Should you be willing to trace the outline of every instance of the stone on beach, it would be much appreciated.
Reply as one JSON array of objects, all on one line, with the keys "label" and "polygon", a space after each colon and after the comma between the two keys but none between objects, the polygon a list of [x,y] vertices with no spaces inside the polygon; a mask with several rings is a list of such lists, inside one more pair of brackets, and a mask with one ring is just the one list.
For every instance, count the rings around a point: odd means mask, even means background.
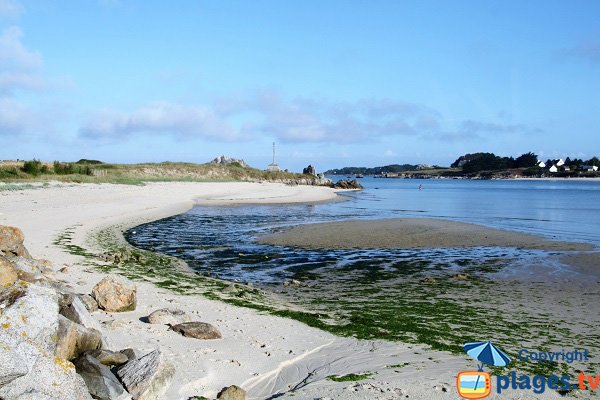
[{"label": "stone on beach", "polygon": [[235,385],[233,385],[223,389],[217,396],[218,400],[246,400],[246,391]]},{"label": "stone on beach", "polygon": [[17,352],[10,348],[0,352],[0,387],[1,387],[22,376],[26,375],[29,371],[25,362],[19,355]]},{"label": "stone on beach", "polygon": [[80,295],[70,294],[63,294],[59,301],[59,307],[60,305],[59,313],[67,318],[88,328],[101,329],[100,325],[90,314]]},{"label": "stone on beach", "polygon": [[157,349],[146,355],[140,358],[130,361],[118,369],[117,374],[123,384],[134,400],[158,400],[170,386],[175,370],[173,366],[164,360],[161,352]]},{"label": "stone on beach", "polygon": [[55,353],[56,357],[62,358],[67,360],[71,360],[77,357],[81,354],[89,350],[94,350],[99,349],[102,345],[102,335],[100,331],[92,328],[87,328],[60,315],[57,334],[57,341]]},{"label": "stone on beach", "polygon": [[222,335],[217,328],[210,324],[202,322],[188,322],[186,323],[178,324],[170,327],[169,329],[181,334],[186,337],[194,338],[199,339],[221,339]]},{"label": "stone on beach", "polygon": [[109,312],[114,312],[133,311],[136,307],[136,286],[123,278],[111,275],[103,279],[95,285],[92,291],[92,297],[97,301],[99,308]]},{"label": "stone on beach", "polygon": [[91,395],[97,399],[106,400],[126,400],[131,399],[131,395],[124,390],[123,386],[109,368],[98,360],[90,355],[85,354],[74,362],[77,372],[83,379]]},{"label": "stone on beach", "polygon": [[19,228],[1,225],[0,226],[0,255],[11,256],[19,256],[27,258],[31,258],[31,256],[23,244],[24,240],[24,236],[22,232]]},{"label": "stone on beach", "polygon": [[147,317],[150,324],[154,324],[175,325],[192,321],[192,317],[182,310],[178,309],[166,308],[164,309],[160,309],[153,312]]},{"label": "stone on beach", "polygon": [[97,349],[95,350],[86,351],[84,354],[93,357],[103,364],[109,366],[119,366],[129,361],[129,357],[125,354],[121,352],[116,352],[104,349]]}]

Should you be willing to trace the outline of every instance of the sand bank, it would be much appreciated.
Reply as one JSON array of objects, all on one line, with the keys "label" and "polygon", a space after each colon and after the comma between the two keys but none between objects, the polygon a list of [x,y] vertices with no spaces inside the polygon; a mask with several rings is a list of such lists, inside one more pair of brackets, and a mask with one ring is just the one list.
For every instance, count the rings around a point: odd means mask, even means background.
[{"label": "sand bank", "polygon": [[585,251],[595,248],[591,244],[552,241],[536,236],[510,231],[496,229],[478,225],[438,219],[404,218],[402,219],[368,220],[356,220],[330,223],[310,224],[293,227],[280,233],[259,238],[259,243],[309,248],[326,248],[333,249],[356,248],[418,248],[461,247],[507,247],[559,251]]},{"label": "sand bank", "polygon": [[[246,389],[251,399],[264,399],[283,392],[282,398],[307,399],[327,397],[337,399],[410,398],[415,399],[456,398],[454,384],[456,372],[476,367],[472,360],[426,349],[422,346],[337,337],[296,321],[277,317],[196,296],[179,295],[141,280],[136,282],[138,289],[138,305],[136,311],[114,314],[99,312],[92,314],[103,323],[104,331],[116,349],[132,347],[148,352],[158,347],[176,367],[175,379],[164,398],[169,399],[187,399],[192,396],[214,397],[222,387],[236,383]],[[186,211],[195,204],[283,203],[321,201],[336,198],[332,189],[253,183],[154,183],[143,186],[76,184],[54,184],[44,188],[0,192],[0,224],[19,226],[24,231],[28,248],[34,257],[52,259],[57,270],[64,265],[69,266],[69,273],[57,273],[57,277],[79,293],[87,293],[106,274],[83,264],[83,257],[71,254],[53,242],[68,229],[72,232],[70,243],[97,252],[104,251],[93,239],[94,232],[111,226],[118,230]],[[168,331],[166,326],[149,325],[140,320],[154,310],[166,307],[180,308],[218,327],[224,336],[223,340],[205,341],[186,338]],[[372,378],[357,382],[332,382],[327,376],[372,373]],[[501,398],[524,398],[520,392],[506,393]],[[546,392],[542,398],[560,398],[555,394]]]}]

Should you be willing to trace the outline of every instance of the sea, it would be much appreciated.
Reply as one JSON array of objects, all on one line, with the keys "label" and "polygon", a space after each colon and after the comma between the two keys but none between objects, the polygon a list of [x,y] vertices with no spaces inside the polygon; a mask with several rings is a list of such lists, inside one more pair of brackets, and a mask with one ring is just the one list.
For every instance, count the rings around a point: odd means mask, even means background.
[{"label": "sea", "polygon": [[[554,301],[565,307],[552,312],[563,314],[555,323],[563,335],[535,335],[537,323],[540,330],[547,329],[548,321],[543,312],[548,296],[558,294],[544,282],[543,275],[554,276],[558,273],[558,282],[567,279],[573,272],[560,263],[560,253],[512,248],[484,248],[311,250],[258,244],[254,240],[261,235],[274,233],[293,225],[357,219],[410,218],[435,218],[471,223],[543,236],[552,240],[584,242],[600,246],[600,180],[518,180],[398,179],[366,177],[359,179],[365,190],[342,193],[343,201],[292,205],[197,206],[185,213],[138,226],[126,232],[126,238],[134,246],[182,259],[199,274],[259,288],[294,307],[324,316],[316,326],[365,339],[403,340],[429,344],[435,348],[446,349],[467,338],[477,341],[483,332],[518,348],[513,336],[549,347],[570,335],[578,335],[581,341],[600,348],[598,335],[591,329],[588,335],[585,326],[596,322],[579,319],[581,327],[567,304],[578,301],[577,288]],[[517,310],[524,316],[521,324],[514,318],[504,321],[506,310]],[[465,312],[465,304],[477,304],[477,313]],[[589,300],[596,308],[598,295],[596,290]],[[467,275],[469,279],[461,281],[454,279],[457,274]],[[529,301],[514,301],[526,295]]]}]

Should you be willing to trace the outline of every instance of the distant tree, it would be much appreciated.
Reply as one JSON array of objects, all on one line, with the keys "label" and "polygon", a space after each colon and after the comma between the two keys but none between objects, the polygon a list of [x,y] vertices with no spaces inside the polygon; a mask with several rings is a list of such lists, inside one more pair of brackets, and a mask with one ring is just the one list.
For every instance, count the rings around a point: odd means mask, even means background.
[{"label": "distant tree", "polygon": [[597,166],[600,167],[600,160],[596,157],[594,157],[589,160],[588,160],[584,163],[587,165]]},{"label": "distant tree", "polygon": [[516,159],[515,162],[515,166],[518,168],[527,168],[535,166],[537,163],[537,155],[531,152],[530,152],[523,154]]},{"label": "distant tree", "polygon": [[44,168],[45,167],[40,160],[34,159],[29,161],[25,161],[23,166],[21,169],[22,171],[31,175],[36,176],[40,174],[41,173],[47,172],[47,168],[48,167]]},{"label": "distant tree", "polygon": [[572,161],[568,156],[565,160],[565,164],[566,166],[570,166],[572,162]]}]

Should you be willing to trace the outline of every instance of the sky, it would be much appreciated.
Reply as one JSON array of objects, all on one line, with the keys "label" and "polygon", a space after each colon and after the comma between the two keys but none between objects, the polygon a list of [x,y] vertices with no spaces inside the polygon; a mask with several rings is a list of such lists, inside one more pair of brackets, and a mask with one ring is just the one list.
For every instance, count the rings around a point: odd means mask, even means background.
[{"label": "sky", "polygon": [[483,151],[513,157],[532,150],[543,159],[571,156],[585,159],[600,155],[600,2],[591,0],[531,1],[272,0],[235,1],[83,0],[0,0],[0,159],[32,159],[74,161],[84,158],[123,163],[172,161],[206,162],[221,154],[243,159],[259,169],[271,162],[272,141],[276,143],[278,164],[295,171],[311,163],[319,171],[347,166],[376,166],[399,163],[448,165],[464,153]]}]

